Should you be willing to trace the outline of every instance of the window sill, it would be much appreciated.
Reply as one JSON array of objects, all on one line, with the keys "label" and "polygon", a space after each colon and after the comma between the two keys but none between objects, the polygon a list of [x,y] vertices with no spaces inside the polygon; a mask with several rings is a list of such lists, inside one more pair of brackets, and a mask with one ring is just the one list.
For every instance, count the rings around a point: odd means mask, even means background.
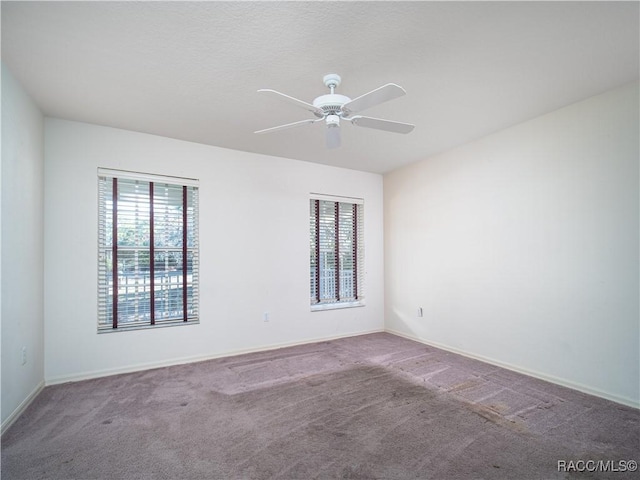
[{"label": "window sill", "polygon": [[366,305],[363,300],[357,300],[359,301],[345,302],[331,303],[317,304],[311,305],[311,312],[318,311],[331,310],[349,308],[358,307],[362,307]]}]

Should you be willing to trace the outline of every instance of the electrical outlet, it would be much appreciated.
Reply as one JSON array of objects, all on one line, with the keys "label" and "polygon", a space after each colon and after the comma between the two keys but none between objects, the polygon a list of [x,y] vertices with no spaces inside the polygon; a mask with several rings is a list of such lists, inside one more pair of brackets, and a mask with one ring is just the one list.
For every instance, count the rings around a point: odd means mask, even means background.
[{"label": "electrical outlet", "polygon": [[27,350],[26,346],[23,346],[21,352],[21,364],[24,365],[27,363]]},{"label": "electrical outlet", "polygon": [[423,317],[423,309],[422,307],[418,307],[417,312],[417,316],[419,317]]},{"label": "electrical outlet", "polygon": [[270,318],[270,316],[268,312],[264,312],[263,317],[263,321],[265,322],[269,322]]}]

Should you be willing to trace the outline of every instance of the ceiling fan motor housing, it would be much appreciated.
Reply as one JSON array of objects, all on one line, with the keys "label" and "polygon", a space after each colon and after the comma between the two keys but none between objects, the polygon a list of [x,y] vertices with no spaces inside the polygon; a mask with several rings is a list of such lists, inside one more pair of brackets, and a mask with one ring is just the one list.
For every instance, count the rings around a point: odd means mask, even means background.
[{"label": "ceiling fan motor housing", "polygon": [[342,115],[341,109],[344,104],[352,100],[348,97],[343,95],[337,94],[326,94],[316,98],[313,102],[313,106],[320,109],[324,112],[325,116],[330,115]]}]

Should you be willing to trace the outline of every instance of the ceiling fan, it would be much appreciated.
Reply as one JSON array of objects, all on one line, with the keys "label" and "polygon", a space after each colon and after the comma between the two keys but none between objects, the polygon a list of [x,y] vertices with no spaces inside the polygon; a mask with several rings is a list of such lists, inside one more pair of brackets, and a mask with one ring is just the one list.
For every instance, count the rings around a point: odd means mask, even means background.
[{"label": "ceiling fan", "polygon": [[326,126],[326,142],[327,148],[338,148],[341,142],[340,127],[341,120],[348,121],[354,125],[367,128],[371,128],[390,132],[407,134],[414,129],[414,125],[410,124],[363,116],[354,114],[379,104],[405,95],[406,91],[401,87],[392,83],[387,84],[354,99],[335,93],[335,89],[341,84],[341,77],[336,74],[328,74],[323,77],[324,85],[330,89],[330,93],[315,98],[311,104],[271,89],[259,89],[259,93],[266,93],[303,108],[311,113],[316,117],[257,131],[255,133],[262,134],[320,122],[324,122]]}]

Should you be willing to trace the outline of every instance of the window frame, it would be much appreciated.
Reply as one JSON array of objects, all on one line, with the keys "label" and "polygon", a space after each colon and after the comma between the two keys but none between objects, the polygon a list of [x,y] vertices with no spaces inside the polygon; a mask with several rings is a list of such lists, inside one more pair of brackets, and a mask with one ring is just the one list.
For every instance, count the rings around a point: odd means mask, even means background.
[{"label": "window frame", "polygon": [[[102,168],[98,168],[98,306],[97,333],[135,330],[173,326],[199,324],[199,180],[193,179]],[[130,187],[141,181],[148,191],[141,190],[140,199],[133,202],[137,212],[140,205],[148,210],[142,212],[143,224],[146,218],[148,231],[146,244],[121,245],[118,236],[119,221],[118,210],[121,201],[119,187],[120,182]],[[148,317],[130,322],[119,322],[118,297],[121,293],[119,286],[119,274],[114,275],[114,270],[118,273],[118,255],[127,251],[136,251],[134,302],[148,302]],[[156,254],[170,255],[170,251],[182,260],[179,264],[181,296],[181,314],[163,318],[155,313],[171,311],[158,309],[155,296],[171,288],[156,282]],[[180,218],[176,223],[173,209],[173,225],[181,228],[181,245],[156,245],[155,234],[169,232],[169,227],[160,220],[156,224],[154,216],[157,207],[164,205],[167,212],[169,207],[175,208],[179,204]],[[139,270],[139,253],[148,254],[148,284]],[[156,188],[166,188],[165,201],[155,194]],[[135,224],[135,235],[145,234],[143,226]],[[181,201],[175,202],[176,195],[181,189]],[[140,276],[142,276],[142,292],[138,292]],[[169,202],[170,189],[173,193],[173,202]]]},{"label": "window frame", "polygon": [[[320,311],[365,306],[364,285],[365,260],[364,237],[364,199],[351,197],[311,193],[309,201],[310,211],[310,294],[315,289],[314,294],[310,295],[310,311]],[[321,298],[320,290],[327,290],[321,286],[322,281],[320,273],[322,261],[320,223],[322,217],[326,220],[320,212],[320,202],[328,202],[330,208],[334,209],[333,246],[331,250],[324,249],[325,253],[332,253],[335,272],[335,280],[331,281],[335,295],[331,298]],[[351,240],[346,244],[351,246],[352,252],[351,261],[353,270],[343,270],[343,259],[340,255],[341,240],[344,240],[345,232],[340,223],[349,217],[343,215],[343,209],[352,209],[351,230],[346,232],[351,234]],[[352,291],[353,295],[344,299],[340,299],[341,289],[341,279],[348,271],[351,272]]]}]

